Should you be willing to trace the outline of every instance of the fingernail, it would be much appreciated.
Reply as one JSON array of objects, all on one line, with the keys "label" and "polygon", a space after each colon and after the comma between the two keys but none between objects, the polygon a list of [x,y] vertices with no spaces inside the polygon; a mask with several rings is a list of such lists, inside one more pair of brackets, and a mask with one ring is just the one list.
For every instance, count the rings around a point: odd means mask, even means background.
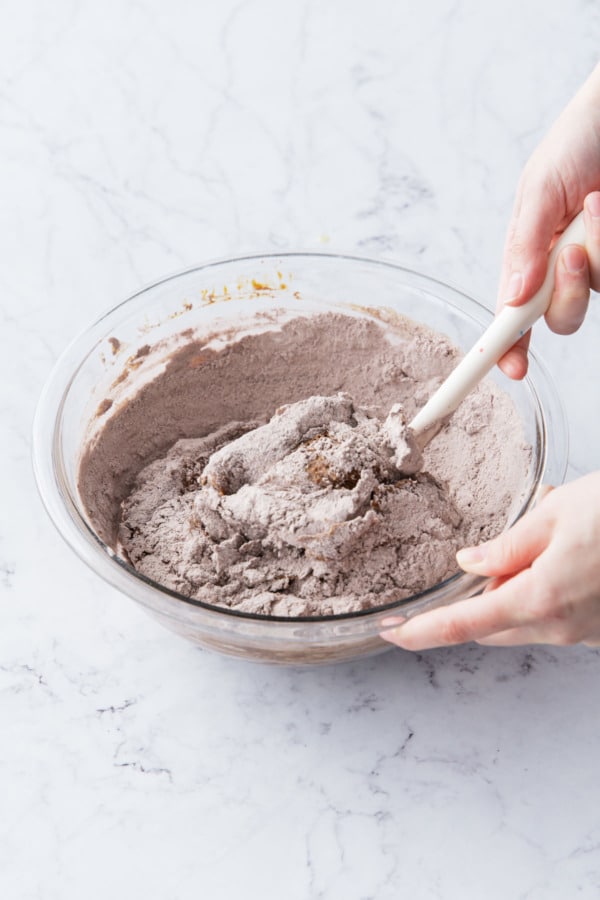
[{"label": "fingernail", "polygon": [[406,619],[401,617],[386,617],[381,624],[380,638],[393,643],[401,631],[401,626],[405,623]]},{"label": "fingernail", "polygon": [[598,191],[588,195],[586,206],[592,218],[600,218],[600,194]]},{"label": "fingernail", "polygon": [[565,270],[572,274],[579,274],[585,269],[586,263],[586,257],[583,248],[577,245],[569,245],[563,251],[561,257]]},{"label": "fingernail", "polygon": [[381,624],[383,628],[397,627],[403,624],[407,620],[403,617],[387,617],[383,619]]},{"label": "fingernail", "polygon": [[591,230],[593,235],[596,239],[600,237],[600,193],[595,192],[587,196],[585,205],[590,218]]},{"label": "fingernail", "polygon": [[484,562],[486,554],[485,545],[480,545],[473,547],[463,548],[457,552],[456,557],[459,566],[464,569],[470,569],[475,568]]},{"label": "fingernail", "polygon": [[522,291],[524,282],[522,273],[517,272],[513,272],[509,280],[507,287],[505,303],[508,304],[518,299]]}]

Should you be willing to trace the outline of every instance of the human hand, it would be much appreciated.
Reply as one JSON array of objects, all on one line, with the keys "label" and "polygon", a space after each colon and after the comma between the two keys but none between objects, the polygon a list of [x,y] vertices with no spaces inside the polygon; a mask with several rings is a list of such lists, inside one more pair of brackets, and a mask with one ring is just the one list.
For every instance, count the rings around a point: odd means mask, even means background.
[{"label": "human hand", "polygon": [[[562,250],[556,262],[554,292],[545,318],[549,327],[558,334],[571,334],[580,327],[587,309],[590,288],[600,291],[600,64],[566,108],[528,161],[520,180],[505,245],[497,304],[521,305],[531,298],[541,286],[546,273],[549,251],[562,232],[583,207],[586,230],[586,249],[570,244]],[[522,379],[527,371],[527,353],[530,337],[529,331],[500,360],[500,367],[509,377]]]},{"label": "human hand", "polygon": [[538,505],[507,531],[478,547],[461,550],[457,555],[458,563],[465,571],[493,577],[481,595],[402,620],[392,616],[384,621],[384,627],[394,624],[398,626],[380,633],[384,639],[408,650],[420,650],[472,641],[488,645],[503,646],[540,643],[562,645],[580,642],[592,646],[600,646],[600,470],[548,493]]}]

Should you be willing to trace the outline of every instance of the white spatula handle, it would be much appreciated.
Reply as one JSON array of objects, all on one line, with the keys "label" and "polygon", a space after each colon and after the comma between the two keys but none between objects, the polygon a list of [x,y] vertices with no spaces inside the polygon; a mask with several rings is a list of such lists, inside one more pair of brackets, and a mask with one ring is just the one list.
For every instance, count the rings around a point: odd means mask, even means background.
[{"label": "white spatula handle", "polygon": [[424,435],[438,423],[453,412],[461,402],[507,351],[547,310],[553,293],[556,257],[567,244],[577,244],[585,246],[585,229],[581,212],[562,234],[550,253],[546,277],[540,289],[526,304],[517,307],[505,306],[474,346],[465,356],[411,422],[409,426],[416,435]]}]

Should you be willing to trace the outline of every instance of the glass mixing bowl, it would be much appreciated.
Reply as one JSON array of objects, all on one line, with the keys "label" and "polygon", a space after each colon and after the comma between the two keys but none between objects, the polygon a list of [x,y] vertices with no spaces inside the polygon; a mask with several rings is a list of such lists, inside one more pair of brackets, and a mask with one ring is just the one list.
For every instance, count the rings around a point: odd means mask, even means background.
[{"label": "glass mixing bowl", "polygon": [[[67,543],[97,574],[142,605],[166,627],[199,644],[230,655],[273,663],[313,666],[387,651],[391,646],[380,638],[383,619],[393,613],[408,616],[476,594],[487,580],[461,572],[419,594],[375,610],[317,617],[280,617],[243,613],[202,603],[165,588],[139,574],[95,533],[88,519],[76,484],[82,448],[119,403],[134,395],[140,385],[153,377],[182,335],[218,336],[242,329],[266,329],[291,318],[333,311],[385,321],[392,329],[395,315],[407,316],[447,335],[460,348],[467,351],[491,320],[492,314],[475,300],[441,282],[390,263],[334,254],[293,253],[247,257],[210,263],[164,279],[148,287],[112,309],[71,343],[54,367],[40,398],[34,425],[33,457],[38,487],[47,511]],[[528,378],[516,384],[495,371],[491,376],[509,393],[521,416],[525,438],[533,450],[525,500],[511,519],[516,520],[532,506],[542,481],[558,485],[564,478],[568,454],[566,425],[556,390],[545,369],[532,352]]]}]

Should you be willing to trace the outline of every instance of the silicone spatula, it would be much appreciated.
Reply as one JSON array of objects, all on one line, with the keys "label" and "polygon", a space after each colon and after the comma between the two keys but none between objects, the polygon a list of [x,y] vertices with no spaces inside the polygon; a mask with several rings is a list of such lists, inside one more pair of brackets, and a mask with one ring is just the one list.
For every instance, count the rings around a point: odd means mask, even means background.
[{"label": "silicone spatula", "polygon": [[585,245],[585,233],[583,213],[579,213],[559,238],[549,255],[546,277],[538,292],[526,303],[517,307],[505,306],[476,343],[408,425],[421,449],[427,444],[467,395],[472,391],[504,354],[547,310],[553,294],[555,265],[558,254],[568,244]]}]

